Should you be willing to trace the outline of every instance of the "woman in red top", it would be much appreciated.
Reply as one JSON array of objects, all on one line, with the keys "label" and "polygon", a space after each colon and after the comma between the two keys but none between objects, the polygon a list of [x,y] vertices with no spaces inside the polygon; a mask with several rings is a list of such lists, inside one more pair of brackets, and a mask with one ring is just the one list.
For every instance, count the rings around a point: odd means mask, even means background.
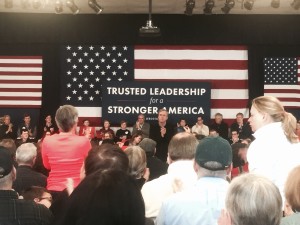
[{"label": "woman in red top", "polygon": [[47,189],[53,192],[60,192],[66,188],[67,181],[68,177],[72,179],[74,183],[74,188],[78,185],[80,181],[80,169],[86,156],[91,148],[91,144],[87,138],[83,136],[76,136],[75,131],[77,126],[78,118],[78,112],[73,106],[69,105],[64,105],[59,108],[56,113],[55,119],[58,127],[61,133],[50,136],[45,138],[42,144],[42,153],[43,163],[45,167],[50,170],[49,176],[47,180]]}]

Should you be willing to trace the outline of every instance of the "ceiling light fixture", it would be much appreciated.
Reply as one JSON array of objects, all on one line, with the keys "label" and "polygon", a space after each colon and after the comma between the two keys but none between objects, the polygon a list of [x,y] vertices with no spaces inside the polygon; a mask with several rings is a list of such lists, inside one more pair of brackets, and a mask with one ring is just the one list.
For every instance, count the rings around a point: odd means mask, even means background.
[{"label": "ceiling light fixture", "polygon": [[21,0],[21,4],[22,8],[24,8],[25,9],[30,7],[30,3],[29,0]]},{"label": "ceiling light fixture", "polygon": [[98,4],[96,0],[88,0],[88,3],[91,8],[97,13],[95,14],[100,14],[103,10],[103,8]]},{"label": "ceiling light fixture", "polygon": [[272,0],[271,2],[271,6],[274,8],[279,8],[280,6],[280,0]]},{"label": "ceiling light fixture", "polygon": [[80,10],[79,10],[78,6],[74,3],[74,0],[67,0],[66,2],[66,6],[71,10],[73,14],[78,14]]},{"label": "ceiling light fixture", "polygon": [[42,4],[40,0],[33,0],[32,3],[32,7],[35,9],[39,9],[40,8]]},{"label": "ceiling light fixture", "polygon": [[215,4],[214,0],[207,0],[205,3],[205,7],[203,11],[205,13],[203,14],[208,14],[208,15],[212,14],[212,9],[214,8]]},{"label": "ceiling light fixture", "polygon": [[235,1],[233,0],[226,0],[224,7],[221,8],[222,11],[226,14],[228,14],[230,11],[235,5]]},{"label": "ceiling light fixture", "polygon": [[13,0],[5,0],[4,3],[5,8],[12,8],[13,6]]},{"label": "ceiling light fixture", "polygon": [[55,11],[57,14],[61,14],[63,11],[63,4],[61,0],[56,0],[55,3]]},{"label": "ceiling light fixture", "polygon": [[141,27],[139,30],[139,35],[142,37],[157,37],[161,35],[160,28],[157,28],[159,27],[153,25],[152,20],[152,0],[149,0],[149,18],[146,22],[146,26]]},{"label": "ceiling light fixture", "polygon": [[254,4],[254,0],[245,0],[243,6],[248,10],[252,10]]},{"label": "ceiling light fixture", "polygon": [[291,7],[295,9],[296,10],[298,10],[300,7],[300,0],[295,0],[291,3]]},{"label": "ceiling light fixture", "polygon": [[185,15],[191,16],[193,14],[193,10],[195,6],[195,0],[187,0],[186,3],[186,9],[184,13],[185,13]]}]

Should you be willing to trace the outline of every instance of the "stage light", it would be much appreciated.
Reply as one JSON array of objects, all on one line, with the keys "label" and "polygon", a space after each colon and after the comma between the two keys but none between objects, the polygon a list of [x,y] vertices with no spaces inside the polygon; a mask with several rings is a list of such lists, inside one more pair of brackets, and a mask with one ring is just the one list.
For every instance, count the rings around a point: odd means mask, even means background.
[{"label": "stage light", "polygon": [[5,8],[12,8],[13,6],[13,0],[5,0],[4,3]]},{"label": "stage light", "polygon": [[29,0],[21,0],[21,4],[22,8],[24,8],[25,9],[30,7],[30,3]]},{"label": "stage light", "polygon": [[226,14],[228,14],[230,11],[235,5],[235,1],[233,0],[226,0],[225,5],[225,6],[220,9]]},{"label": "stage light", "polygon": [[186,9],[184,13],[185,13],[185,15],[191,16],[193,14],[193,10],[195,6],[195,0],[187,0],[186,3]]},{"label": "stage light", "polygon": [[33,0],[32,3],[32,7],[35,9],[39,9],[40,8],[42,4],[40,0]]},{"label": "stage light", "polygon": [[280,6],[280,0],[272,0],[271,2],[271,6],[274,8],[279,8]]},{"label": "stage light", "polygon": [[103,10],[103,8],[98,4],[96,0],[88,0],[88,3],[91,8],[97,13],[95,14],[100,14]]},{"label": "stage light", "polygon": [[254,4],[254,0],[247,0],[245,1],[244,2],[244,7],[248,10],[252,10]]},{"label": "stage light", "polygon": [[215,5],[214,0],[208,0],[205,2],[205,6],[204,11],[203,9],[204,14],[212,14],[212,10]]},{"label": "stage light", "polygon": [[58,15],[59,14],[63,12],[63,4],[61,0],[56,0],[55,3],[55,11]]},{"label": "stage light", "polygon": [[295,0],[291,3],[291,7],[295,9],[296,10],[298,10],[300,7],[300,0]]},{"label": "stage light", "polygon": [[80,10],[79,10],[78,6],[74,3],[74,0],[67,0],[66,2],[66,6],[71,10],[73,14],[78,14]]},{"label": "stage light", "polygon": [[160,28],[156,26],[153,25],[152,20],[152,0],[149,0],[149,17],[147,21],[146,22],[146,26],[142,26],[139,30],[139,35],[142,37],[159,37],[161,34]]}]

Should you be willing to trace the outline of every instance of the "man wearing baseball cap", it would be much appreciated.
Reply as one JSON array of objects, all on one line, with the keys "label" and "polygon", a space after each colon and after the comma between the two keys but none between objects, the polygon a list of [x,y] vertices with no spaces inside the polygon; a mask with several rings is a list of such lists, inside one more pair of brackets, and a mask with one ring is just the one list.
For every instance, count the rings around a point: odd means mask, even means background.
[{"label": "man wearing baseball cap", "polygon": [[156,221],[158,225],[164,225],[201,224],[206,225],[217,224],[218,218],[225,203],[226,192],[229,184],[226,180],[226,176],[230,174],[232,161],[232,151],[228,141],[219,136],[215,137],[207,137],[201,140],[196,150],[194,166],[195,172],[197,173],[198,179],[196,184],[193,188],[176,194],[164,201]]},{"label": "man wearing baseball cap", "polygon": [[10,224],[12,225],[16,224],[20,225],[24,224],[47,225],[51,223],[52,215],[50,211],[43,205],[30,201],[19,199],[18,193],[12,189],[12,185],[14,180],[16,176],[16,171],[13,165],[13,160],[9,151],[5,147],[0,146],[0,224]]}]

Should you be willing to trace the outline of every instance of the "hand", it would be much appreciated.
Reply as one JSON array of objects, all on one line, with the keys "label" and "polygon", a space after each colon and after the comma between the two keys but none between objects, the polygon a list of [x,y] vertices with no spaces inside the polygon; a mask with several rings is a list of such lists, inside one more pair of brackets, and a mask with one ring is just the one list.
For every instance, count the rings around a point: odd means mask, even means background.
[{"label": "hand", "polygon": [[224,209],[223,208],[220,216],[218,220],[218,225],[230,225],[232,224],[230,215],[229,214],[225,209]]},{"label": "hand", "polygon": [[140,125],[138,121],[136,121],[136,129],[140,129]]},{"label": "hand", "polygon": [[187,126],[186,126],[182,128],[186,131],[184,132],[191,133],[191,131],[189,127]]},{"label": "hand", "polygon": [[164,137],[166,133],[166,128],[165,127],[161,127],[160,133],[161,131],[161,136]]},{"label": "hand", "polygon": [[149,168],[145,168],[143,176],[143,177],[147,182],[149,179],[150,173],[150,169]]}]

